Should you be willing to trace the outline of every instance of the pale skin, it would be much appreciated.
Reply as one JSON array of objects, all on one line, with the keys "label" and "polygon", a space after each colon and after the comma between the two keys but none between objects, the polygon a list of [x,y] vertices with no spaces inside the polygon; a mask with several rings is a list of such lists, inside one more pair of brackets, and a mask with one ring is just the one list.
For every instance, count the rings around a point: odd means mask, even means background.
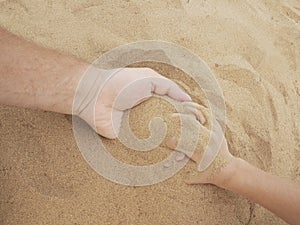
[{"label": "pale skin", "polygon": [[[286,179],[268,173],[254,166],[242,159],[234,156],[229,152],[227,142],[223,134],[222,129],[218,130],[222,140],[219,153],[217,157],[223,162],[227,162],[220,167],[216,162],[216,160],[210,165],[208,169],[203,172],[198,172],[198,174],[185,180],[186,184],[213,184],[219,187],[235,192],[244,196],[259,204],[269,210],[288,223],[294,225],[300,224],[300,185],[293,183]],[[188,150],[176,148],[177,141],[175,136],[167,141],[167,146],[171,149],[183,152],[189,157]],[[198,165],[200,162],[203,154],[202,149],[197,149],[190,158],[192,160]],[[201,124],[199,119],[199,122],[195,121],[203,128],[201,132],[205,132],[206,128]],[[201,107],[202,111],[205,107]]]},{"label": "pale skin", "polygon": [[[0,27],[0,66],[1,70],[0,79],[0,103],[3,104],[39,109],[67,114],[72,114],[72,106],[77,87],[84,73],[90,65],[90,64],[71,56],[59,53],[55,51],[41,47],[14,35]],[[105,84],[99,95],[94,97],[97,98],[94,110],[78,115],[90,125],[95,127],[96,132],[108,138],[115,138],[119,132],[116,128],[120,124],[113,124],[111,114],[115,113],[115,120],[120,123],[124,111],[146,100],[154,94],[167,95],[172,98],[179,101],[191,101],[190,96],[180,89],[178,85],[154,71],[148,68],[122,68],[115,73]],[[108,73],[111,71],[100,69],[95,67],[94,70],[100,76]],[[121,96],[121,104],[117,105],[113,105],[117,97]],[[130,93],[124,96],[120,92],[120,90]],[[81,94],[80,89],[77,93]]]},{"label": "pale skin", "polygon": [[[0,104],[4,104],[50,111],[67,114],[71,114],[73,101],[78,83],[89,64],[74,57],[41,47],[16,36],[0,27]],[[213,174],[210,166],[206,171],[200,173],[195,177],[185,180],[189,184],[197,184],[210,183],[240,194],[265,207],[290,224],[300,224],[300,186],[285,179],[274,176],[255,167],[245,161],[230,154],[225,137],[223,140],[221,149],[218,157],[225,159],[228,164]],[[97,101],[97,105],[101,110],[95,109],[94,115],[100,115],[96,121],[98,133],[109,138],[114,138],[118,135],[113,132],[111,123],[101,119],[114,110],[119,111],[121,116],[123,111],[134,106],[139,103],[148,99],[153,94],[167,95],[179,101],[191,101],[190,97],[171,81],[164,78],[153,70],[145,68],[134,68],[123,70],[106,84],[102,94]],[[140,80],[144,78],[145,88],[136,94],[136,86],[133,85],[131,98],[125,98],[125,104],[120,108],[116,108],[111,104],[118,94],[118,90],[128,86],[133,81]],[[198,151],[191,157],[198,165],[201,159],[201,155]],[[170,148],[176,148],[176,140],[172,139],[167,143]],[[90,124],[94,122],[86,115],[83,119]],[[102,70],[98,70],[100,75]]]}]

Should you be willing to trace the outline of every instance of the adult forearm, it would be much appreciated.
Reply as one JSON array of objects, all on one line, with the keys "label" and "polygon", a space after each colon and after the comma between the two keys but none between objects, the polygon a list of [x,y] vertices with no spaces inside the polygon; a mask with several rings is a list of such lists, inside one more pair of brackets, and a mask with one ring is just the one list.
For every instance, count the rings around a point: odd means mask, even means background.
[{"label": "adult forearm", "polygon": [[253,166],[242,159],[238,159],[235,163],[236,163],[236,171],[230,181],[225,184],[223,188],[230,190],[243,195],[255,202],[259,204],[268,209],[284,220],[291,224],[300,224],[300,216],[299,212],[300,208],[300,186],[296,184],[291,183],[285,179],[281,178],[275,176],[265,172]]},{"label": "adult forearm", "polygon": [[0,104],[15,105],[25,107],[35,108],[69,114],[72,112],[72,104],[76,88],[81,76],[88,66],[88,64],[74,57],[62,54],[52,50],[44,48],[14,35],[5,30],[0,27]]}]

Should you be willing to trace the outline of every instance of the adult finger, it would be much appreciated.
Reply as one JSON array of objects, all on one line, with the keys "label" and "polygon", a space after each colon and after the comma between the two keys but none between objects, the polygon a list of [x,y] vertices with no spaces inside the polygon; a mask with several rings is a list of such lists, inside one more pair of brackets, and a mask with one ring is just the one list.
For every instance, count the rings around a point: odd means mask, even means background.
[{"label": "adult finger", "polygon": [[162,77],[155,77],[151,79],[152,85],[152,92],[159,95],[167,95],[172,98],[179,101],[190,101],[192,100],[190,96],[181,89],[177,84],[170,80],[161,76]]}]

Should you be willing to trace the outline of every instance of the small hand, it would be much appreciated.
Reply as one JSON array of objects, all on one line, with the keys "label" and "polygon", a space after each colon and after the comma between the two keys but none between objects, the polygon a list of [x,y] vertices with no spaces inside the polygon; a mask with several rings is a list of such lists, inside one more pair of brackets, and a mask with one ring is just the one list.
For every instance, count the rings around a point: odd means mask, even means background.
[{"label": "small hand", "polygon": [[[200,184],[209,183],[214,184],[218,186],[223,186],[229,180],[232,175],[234,171],[234,162],[236,158],[229,152],[227,142],[223,133],[222,129],[217,121],[214,122],[217,123],[217,128],[215,132],[217,132],[216,138],[217,137],[221,139],[215,141],[221,141],[220,150],[217,156],[210,166],[206,170],[202,172],[198,172],[196,175],[185,180],[186,184]],[[199,119],[204,117],[204,115],[208,115],[206,108],[195,103],[188,102],[189,104],[197,110],[199,116],[195,117],[198,121],[194,120],[195,126],[200,126],[200,139],[198,142],[198,146],[195,152],[191,155],[189,149],[179,148],[177,146],[177,141],[175,137],[173,137],[167,141],[166,145],[171,149],[179,151],[185,154],[198,165],[203,157],[203,151],[205,140],[207,141],[212,131],[208,130]],[[204,121],[209,119],[207,117]]]}]

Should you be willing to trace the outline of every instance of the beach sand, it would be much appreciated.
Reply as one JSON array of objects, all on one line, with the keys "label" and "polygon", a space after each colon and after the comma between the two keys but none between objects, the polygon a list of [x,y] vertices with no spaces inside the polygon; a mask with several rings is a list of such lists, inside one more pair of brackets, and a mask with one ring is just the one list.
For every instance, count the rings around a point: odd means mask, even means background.
[{"label": "beach sand", "polygon": [[[114,47],[133,41],[154,39],[168,41],[186,47],[206,61],[216,76],[225,98],[227,114],[227,126],[226,135],[230,150],[234,154],[265,170],[300,183],[300,20],[300,5],[298,0],[282,1],[218,1],[175,0],[159,1],[107,1],[86,0],[74,1],[68,0],[56,1],[46,0],[40,1],[28,0],[2,1],[0,3],[0,24],[15,33],[46,47],[76,56],[92,63],[98,56]],[[256,204],[238,195],[211,185],[187,185],[182,181],[196,171],[196,165],[190,161],[177,175],[161,183],[144,187],[129,187],[110,182],[93,171],[83,158],[77,146],[73,133],[71,116],[41,111],[5,106],[0,106],[0,179],[0,224],[159,224],[163,225],[188,224],[286,224],[273,214]],[[169,104],[157,99],[153,99],[134,108],[130,115],[132,129],[138,138],[146,138],[149,134],[148,121],[155,116],[165,116],[174,110]],[[145,165],[162,160],[171,152],[162,145],[149,153],[142,153],[128,150],[116,141],[103,140],[113,155],[119,159],[132,164]],[[199,103],[207,105],[204,95],[194,83],[179,70],[170,66],[149,62],[149,66],[178,83]]]}]

